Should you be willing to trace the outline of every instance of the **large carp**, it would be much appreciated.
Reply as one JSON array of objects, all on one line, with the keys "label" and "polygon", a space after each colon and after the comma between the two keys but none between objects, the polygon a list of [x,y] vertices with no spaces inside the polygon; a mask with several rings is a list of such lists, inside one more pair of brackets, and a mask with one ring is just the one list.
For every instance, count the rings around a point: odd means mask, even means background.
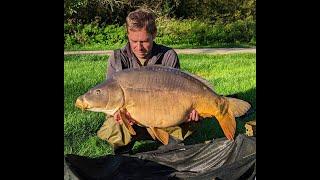
[{"label": "large carp", "polygon": [[[103,112],[109,115],[113,115],[117,112],[123,112],[128,111],[135,123],[143,127],[146,127],[151,136],[158,139],[164,144],[168,144],[169,134],[161,129],[164,128],[179,125],[187,121],[186,116],[194,109],[198,112],[201,117],[215,117],[218,121],[225,135],[229,139],[233,139],[236,128],[236,123],[235,118],[246,113],[250,107],[249,103],[239,99],[221,96],[214,92],[207,81],[195,75],[174,68],[162,66],[144,66],[140,68],[127,69],[114,73],[112,76],[102,83],[94,87],[76,100],[76,106],[84,110],[99,112]],[[125,126],[133,136],[135,131],[123,116]]]}]

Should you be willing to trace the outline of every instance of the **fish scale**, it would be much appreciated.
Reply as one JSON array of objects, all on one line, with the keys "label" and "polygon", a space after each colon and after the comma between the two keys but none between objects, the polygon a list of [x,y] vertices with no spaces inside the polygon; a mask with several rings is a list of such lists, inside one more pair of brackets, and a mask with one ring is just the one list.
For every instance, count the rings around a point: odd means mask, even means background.
[{"label": "fish scale", "polygon": [[[138,82],[126,90],[124,90],[128,93],[130,101],[135,102],[135,107],[129,107],[127,108],[130,112],[133,118],[135,119],[143,125],[148,126],[153,125],[156,127],[160,127],[173,126],[179,124],[188,113],[195,103],[190,97],[196,96],[199,91],[199,89],[202,90],[199,83],[195,84],[196,81],[191,77],[186,75],[175,69],[159,67],[152,67],[148,68],[141,68],[137,70],[137,73],[131,73],[129,79],[130,81],[134,81],[134,79],[142,79],[142,81]],[[128,78],[126,73],[123,71],[123,76],[119,75],[116,79],[123,85],[124,89],[126,89],[126,83],[122,80]],[[156,114],[158,116],[156,121],[154,121]],[[206,96],[213,95],[208,92]],[[171,119],[177,119],[174,121],[167,121]],[[149,97],[147,100],[142,97]],[[152,119],[143,119],[153,117]],[[138,91],[141,89],[146,91]],[[151,124],[150,121],[153,121]]]}]

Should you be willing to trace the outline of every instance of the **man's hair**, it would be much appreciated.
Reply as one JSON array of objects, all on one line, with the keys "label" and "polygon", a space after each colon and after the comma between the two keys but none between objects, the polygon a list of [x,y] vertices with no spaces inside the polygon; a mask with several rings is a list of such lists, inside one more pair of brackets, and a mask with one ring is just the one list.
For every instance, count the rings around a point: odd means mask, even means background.
[{"label": "man's hair", "polygon": [[136,11],[130,12],[126,18],[126,25],[127,31],[129,30],[134,31],[139,30],[143,28],[146,28],[147,33],[153,34],[156,33],[157,30],[155,20],[156,19],[154,14],[152,12],[145,9],[137,9]]}]

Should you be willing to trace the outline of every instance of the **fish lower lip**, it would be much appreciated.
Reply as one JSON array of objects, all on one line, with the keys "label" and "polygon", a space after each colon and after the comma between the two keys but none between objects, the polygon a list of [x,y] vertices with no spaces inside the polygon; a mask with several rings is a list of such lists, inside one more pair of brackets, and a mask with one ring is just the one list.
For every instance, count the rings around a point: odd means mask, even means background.
[{"label": "fish lower lip", "polygon": [[88,109],[88,104],[87,104],[82,101],[78,99],[77,98],[75,105],[77,107],[81,109],[81,110],[85,110]]}]

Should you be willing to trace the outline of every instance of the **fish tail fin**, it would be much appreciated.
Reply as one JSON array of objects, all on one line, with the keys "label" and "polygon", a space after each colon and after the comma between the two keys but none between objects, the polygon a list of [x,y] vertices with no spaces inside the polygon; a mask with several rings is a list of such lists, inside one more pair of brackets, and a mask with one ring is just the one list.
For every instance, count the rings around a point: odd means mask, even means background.
[{"label": "fish tail fin", "polygon": [[238,117],[243,115],[250,109],[251,105],[247,102],[240,99],[228,97],[226,97],[229,103],[229,111],[231,111],[233,113],[234,117]]},{"label": "fish tail fin", "polygon": [[250,109],[251,105],[247,102],[240,99],[228,97],[221,97],[218,102],[217,106],[219,107],[219,111],[217,113],[215,117],[216,117],[226,137],[230,140],[234,138],[234,136],[236,129],[236,122],[235,117],[238,117],[243,115]]},{"label": "fish tail fin", "polygon": [[236,130],[236,124],[235,117],[231,114],[233,113],[226,113],[223,115],[216,116],[217,119],[222,129],[225,136],[230,140],[234,139],[234,135]]}]

